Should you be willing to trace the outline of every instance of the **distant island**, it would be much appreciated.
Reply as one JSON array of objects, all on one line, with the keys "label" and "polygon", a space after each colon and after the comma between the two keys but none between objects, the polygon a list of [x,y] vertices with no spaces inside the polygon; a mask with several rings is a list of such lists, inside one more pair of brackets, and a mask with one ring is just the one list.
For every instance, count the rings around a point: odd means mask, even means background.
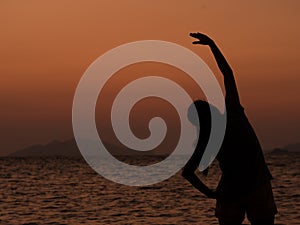
[{"label": "distant island", "polygon": [[290,152],[300,152],[300,143],[293,143],[295,144],[290,144],[285,146],[284,149],[288,150]]},{"label": "distant island", "polygon": [[[10,157],[62,157],[83,158],[80,152],[76,143],[75,139],[74,138],[69,140],[63,141],[58,141],[56,140],[44,145],[35,145],[19,150],[8,155]],[[124,154],[124,149],[111,144],[105,143],[105,146],[108,146],[109,149],[113,149],[113,154],[120,155]]]},{"label": "distant island", "polygon": [[[34,145],[17,151],[8,155],[8,157],[58,157],[60,156],[64,157],[68,157],[83,158],[77,146],[75,139],[74,138],[69,140],[63,141],[53,141],[47,144],[43,145]],[[291,144],[281,147],[275,148],[268,152],[271,154],[281,154],[295,152],[300,152],[300,143]],[[126,149],[109,143],[104,143],[110,150],[114,155],[126,155]],[[146,152],[139,152],[140,154],[144,154]]]},{"label": "distant island", "polygon": [[290,144],[282,147],[278,147],[271,150],[270,153],[273,154],[278,154],[291,153],[300,152],[300,143],[293,143],[295,144]]}]

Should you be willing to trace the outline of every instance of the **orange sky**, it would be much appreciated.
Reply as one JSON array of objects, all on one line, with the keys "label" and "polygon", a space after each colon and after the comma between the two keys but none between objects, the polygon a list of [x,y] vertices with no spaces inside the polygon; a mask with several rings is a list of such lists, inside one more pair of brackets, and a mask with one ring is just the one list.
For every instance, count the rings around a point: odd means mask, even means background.
[{"label": "orange sky", "polygon": [[300,69],[299,64],[300,56],[299,1],[250,1],[223,1],[218,3],[210,1],[156,1],[134,0],[112,1],[108,0],[88,1],[45,1],[31,0],[25,1],[5,0],[0,2],[0,73],[1,77],[0,88],[1,147],[0,156],[31,144],[46,143],[55,139],[66,139],[72,137],[71,112],[72,101],[75,89],[84,71],[97,57],[114,47],[128,42],[147,39],[156,39],[174,42],[189,48],[203,58],[221,81],[220,75],[208,49],[202,46],[192,46],[188,32],[197,31],[209,34],[221,48],[234,70],[242,103],[265,149],[300,141],[300,108],[299,104],[300,82]]}]

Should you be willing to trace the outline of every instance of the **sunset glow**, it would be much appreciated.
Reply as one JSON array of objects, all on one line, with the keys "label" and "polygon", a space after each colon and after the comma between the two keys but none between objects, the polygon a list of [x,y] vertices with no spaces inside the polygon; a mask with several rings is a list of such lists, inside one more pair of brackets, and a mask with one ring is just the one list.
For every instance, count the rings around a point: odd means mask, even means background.
[{"label": "sunset glow", "polygon": [[[253,1],[249,2],[237,1],[223,2],[197,1],[163,1],[159,2],[143,1],[71,1],[18,1],[13,0],[0,2],[1,33],[0,38],[0,69],[1,79],[0,86],[1,148],[0,155],[4,155],[29,145],[44,144],[53,140],[64,140],[72,137],[71,110],[75,89],[86,68],[99,56],[114,47],[132,41],[153,39],[173,42],[190,49],[203,58],[216,75],[218,80],[222,82],[222,77],[207,47],[191,45],[192,39],[187,35],[191,32],[198,31],[209,34],[222,49],[234,71],[242,103],[260,139],[264,149],[268,149],[300,141],[300,108],[299,104],[300,74],[299,60],[300,56],[299,1]],[[162,73],[166,76],[174,76],[184,83],[185,79],[180,77],[180,71],[169,67],[149,64],[126,68],[118,73],[129,74],[138,74],[156,72]],[[119,82],[124,82],[131,77],[125,75]],[[195,92],[195,98],[202,95]],[[107,99],[113,93],[107,92]]]}]

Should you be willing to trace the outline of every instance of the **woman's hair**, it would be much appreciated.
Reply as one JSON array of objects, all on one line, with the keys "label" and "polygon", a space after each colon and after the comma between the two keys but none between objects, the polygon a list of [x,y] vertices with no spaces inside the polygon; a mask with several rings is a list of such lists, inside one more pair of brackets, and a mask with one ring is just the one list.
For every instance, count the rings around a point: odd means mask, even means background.
[{"label": "woman's hair", "polygon": [[[197,100],[189,107],[188,112],[188,117],[189,121],[197,127],[199,134],[197,145],[195,151],[201,151],[201,155],[203,155],[209,139],[211,131],[211,110],[219,113],[219,110],[215,107],[207,102],[208,101],[201,100]],[[202,172],[206,175],[207,175],[208,171],[208,167],[207,169]]]},{"label": "woman's hair", "polygon": [[[210,106],[211,106],[207,101],[201,100],[197,100],[189,107],[188,112],[188,118],[190,122],[196,126],[197,126],[199,132],[200,129],[200,134],[202,137],[202,139],[210,135],[211,123],[211,117]],[[196,112],[195,110],[196,108]]]}]

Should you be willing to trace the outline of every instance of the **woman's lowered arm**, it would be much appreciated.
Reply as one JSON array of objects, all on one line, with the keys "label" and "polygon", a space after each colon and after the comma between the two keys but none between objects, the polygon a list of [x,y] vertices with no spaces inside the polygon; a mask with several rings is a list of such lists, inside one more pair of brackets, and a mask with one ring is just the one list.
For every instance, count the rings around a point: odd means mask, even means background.
[{"label": "woman's lowered arm", "polygon": [[217,193],[206,186],[199,178],[195,173],[196,170],[199,165],[203,154],[201,150],[200,152],[200,149],[196,149],[192,156],[183,169],[182,174],[183,177],[187,180],[198,190],[210,198],[217,198]]}]

